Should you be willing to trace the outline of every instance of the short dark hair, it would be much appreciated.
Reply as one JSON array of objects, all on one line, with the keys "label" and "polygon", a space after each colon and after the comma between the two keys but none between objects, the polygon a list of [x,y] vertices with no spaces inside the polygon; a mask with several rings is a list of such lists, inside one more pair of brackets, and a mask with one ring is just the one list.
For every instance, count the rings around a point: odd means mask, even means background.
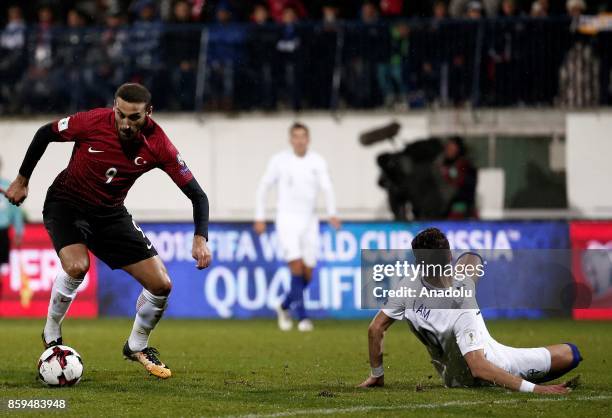
[{"label": "short dark hair", "polygon": [[304,129],[309,136],[309,131],[308,127],[304,124],[299,122],[294,122],[291,126],[289,130],[290,134],[293,130],[298,129]]},{"label": "short dark hair", "polygon": [[115,99],[120,98],[130,103],[144,103],[148,106],[152,105],[151,104],[152,98],[151,94],[146,87],[140,84],[136,83],[123,83],[117,90],[115,94]]},{"label": "short dark hair", "polygon": [[439,265],[443,266],[448,264],[451,260],[450,245],[448,240],[442,231],[437,228],[427,228],[419,233],[412,241],[411,245],[415,256],[416,262],[420,263],[422,262],[427,265]]}]

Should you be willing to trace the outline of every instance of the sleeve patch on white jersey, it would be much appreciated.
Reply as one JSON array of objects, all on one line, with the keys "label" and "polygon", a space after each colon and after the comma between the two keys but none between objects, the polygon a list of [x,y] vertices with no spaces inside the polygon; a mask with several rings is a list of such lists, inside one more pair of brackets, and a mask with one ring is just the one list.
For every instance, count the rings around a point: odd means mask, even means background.
[{"label": "sleeve patch on white jersey", "polygon": [[464,344],[468,347],[472,347],[478,345],[476,331],[472,329],[468,329],[463,332]]},{"label": "sleeve patch on white jersey", "polygon": [[67,129],[68,129],[70,117],[66,117],[58,121],[58,132],[61,132]]}]

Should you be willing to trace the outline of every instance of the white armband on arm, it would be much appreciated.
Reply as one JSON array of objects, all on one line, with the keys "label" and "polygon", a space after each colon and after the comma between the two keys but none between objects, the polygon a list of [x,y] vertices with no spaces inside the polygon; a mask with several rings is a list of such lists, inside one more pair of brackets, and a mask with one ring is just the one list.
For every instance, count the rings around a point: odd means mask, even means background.
[{"label": "white armband on arm", "polygon": [[522,380],[519,390],[521,392],[527,392],[529,393],[534,392],[535,384],[527,381],[526,380]]}]

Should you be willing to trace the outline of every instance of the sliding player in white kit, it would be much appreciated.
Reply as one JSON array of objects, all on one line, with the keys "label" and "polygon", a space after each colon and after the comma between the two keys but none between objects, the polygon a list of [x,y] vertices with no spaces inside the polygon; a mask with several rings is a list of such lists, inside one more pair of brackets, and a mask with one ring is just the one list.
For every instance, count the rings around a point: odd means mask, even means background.
[{"label": "sliding player in white kit", "polygon": [[[496,385],[516,391],[549,394],[563,394],[570,390],[577,380],[555,385],[544,385],[538,384],[556,379],[575,368],[582,359],[578,348],[573,344],[567,343],[535,348],[514,348],[500,344],[491,337],[475,301],[459,300],[459,304],[447,309],[430,308],[435,301],[428,297],[390,298],[384,308],[375,316],[368,329],[371,374],[359,387],[384,386],[383,349],[384,332],[397,320],[406,320],[411,330],[428,349],[432,363],[440,375],[446,387],[470,387],[486,385]],[[451,262],[450,246],[444,234],[436,228],[429,228],[417,235],[412,243],[416,263],[447,265]],[[440,289],[451,287],[471,289],[475,288],[474,278],[466,278],[462,281],[453,278],[427,277],[422,275],[414,281],[417,288]],[[466,253],[456,262],[473,265],[482,264],[481,257],[473,253]]]},{"label": "sliding player in white kit", "polygon": [[272,157],[257,190],[255,220],[254,229],[259,235],[266,230],[265,214],[266,193],[273,185],[277,185],[277,198],[276,231],[284,258],[288,263],[291,273],[291,286],[282,303],[277,309],[279,329],[289,331],[293,325],[290,310],[297,321],[299,331],[311,331],[314,327],[305,310],[303,294],[305,288],[311,279],[319,251],[319,222],[316,212],[317,191],[321,190],[325,193],[327,213],[330,225],[336,229],[340,228],[340,222],[336,215],[335,196],[325,160],[318,154],[307,149],[310,141],[308,128],[300,123],[295,123],[289,128],[291,149],[281,152]]}]

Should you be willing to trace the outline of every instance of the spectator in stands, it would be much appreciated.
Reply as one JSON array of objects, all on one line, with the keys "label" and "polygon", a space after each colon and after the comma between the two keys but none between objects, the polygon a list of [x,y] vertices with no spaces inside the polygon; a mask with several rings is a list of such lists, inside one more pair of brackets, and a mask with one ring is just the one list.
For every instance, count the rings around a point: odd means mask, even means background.
[{"label": "spectator in stands", "polygon": [[269,11],[265,3],[257,3],[253,8],[251,15],[251,22],[261,26],[265,25],[269,25],[271,22]]},{"label": "spectator in stands", "polygon": [[0,35],[0,113],[12,113],[18,110],[15,105],[16,93],[15,87],[23,72],[23,68],[25,64],[25,57],[26,27],[20,6],[13,5],[9,7],[7,11],[7,23]]},{"label": "spectator in stands", "polygon": [[570,27],[571,35],[571,46],[566,52],[559,70],[559,93],[557,101],[562,106],[578,108],[583,107],[594,107],[600,104],[600,95],[603,91],[605,101],[606,89],[601,87],[603,81],[606,86],[606,79],[610,76],[604,73],[602,78],[599,70],[607,65],[601,65],[599,53],[602,49],[595,48],[591,36],[580,33],[577,29],[581,15],[586,7],[584,0],[566,0],[566,9],[573,22]]},{"label": "spectator in stands", "polygon": [[448,18],[448,12],[446,3],[442,0],[439,0],[434,2],[432,10],[432,14],[434,19],[436,20],[440,20]]},{"label": "spectator in stands", "polygon": [[266,3],[259,3],[255,5],[251,14],[251,20],[253,24],[249,30],[249,34],[247,39],[248,67],[249,72],[248,79],[248,90],[251,94],[244,99],[248,108],[252,108],[263,109],[269,111],[274,109],[276,105],[276,87],[273,73],[277,60],[276,43],[279,37],[278,28],[270,24],[271,21]]},{"label": "spectator in stands", "polygon": [[70,9],[67,14],[67,26],[58,35],[58,44],[55,53],[56,66],[61,66],[64,82],[60,84],[62,92],[62,96],[67,99],[68,111],[72,113],[87,106],[86,99],[86,95],[83,86],[83,77],[87,63],[85,60],[88,47],[87,41],[88,37],[85,31],[86,20],[79,10],[75,9]]},{"label": "spectator in stands", "polygon": [[480,19],[482,16],[482,4],[478,1],[471,1],[467,4],[466,8],[466,12],[465,16],[469,19]]},{"label": "spectator in stands", "polygon": [[302,103],[302,88],[304,64],[303,66],[304,41],[300,32],[297,27],[298,19],[298,12],[294,7],[290,6],[284,9],[283,14],[283,22],[279,39],[276,44],[276,48],[279,59],[278,69],[279,73],[276,79],[280,82],[279,97],[283,95],[286,102],[292,109],[297,110],[301,109]]},{"label": "spectator in stands", "polygon": [[567,14],[571,17],[574,18],[579,18],[583,13],[586,9],[586,5],[584,1],[585,0],[567,0],[566,5]]},{"label": "spectator in stands", "polygon": [[220,1],[217,6],[216,11],[216,22],[222,24],[227,24],[233,21],[233,14],[232,9],[230,5],[227,1]]},{"label": "spectator in stands", "polygon": [[132,60],[130,68],[130,79],[146,86],[151,92],[156,101],[157,108],[162,108],[166,105],[164,101],[167,95],[157,94],[161,91],[158,82],[158,77],[162,65],[160,53],[161,49],[162,33],[162,27],[160,22],[157,17],[157,7],[155,1],[151,0],[136,0],[131,7],[132,11],[137,15],[136,19],[133,23],[130,32],[130,39],[128,45],[128,53]]},{"label": "spectator in stands", "polygon": [[341,71],[336,66],[339,30],[339,9],[336,2],[328,0],[322,3],[320,13],[322,20],[322,24],[315,27],[311,41],[311,47],[309,51],[310,57],[310,62],[317,62],[317,65],[312,67],[308,72],[309,78],[309,88],[307,89],[312,107],[319,109],[336,108],[338,104],[339,94],[339,79],[334,83],[334,71]]},{"label": "spectator in stands", "polygon": [[[213,2],[206,0],[181,0],[188,4],[187,5],[190,22],[199,22],[203,20],[210,6]],[[177,0],[159,0],[159,14],[163,21],[171,22],[175,19],[174,14],[174,10]]]},{"label": "spectator in stands", "polygon": [[209,103],[212,108],[228,111],[233,110],[235,106],[235,85],[238,79],[237,75],[240,69],[241,51],[245,36],[244,28],[231,24],[233,20],[233,10],[228,2],[223,1],[218,4],[215,12],[217,21],[215,25],[211,26],[209,33],[210,39],[208,50],[207,83],[207,91],[211,97]]},{"label": "spectator in stands", "polygon": [[409,38],[410,30],[406,23],[399,23],[390,27],[391,35],[391,44],[390,59],[388,63],[384,63],[378,67],[378,77],[379,83],[385,102],[385,106],[389,108],[396,108],[403,111],[407,105],[407,95],[408,91],[407,87],[408,77],[409,54],[410,42]]},{"label": "spectator in stands", "polygon": [[[517,88],[520,84],[521,71],[519,70],[523,64],[521,48],[525,41],[525,26],[523,22],[505,19],[497,23],[495,31],[487,37],[489,45],[488,52],[488,69],[487,74],[492,97],[486,98],[497,105],[502,106],[514,105],[518,101],[520,92]],[[516,16],[515,0],[503,0],[500,13],[500,17],[508,18]]]},{"label": "spectator in stands", "polygon": [[80,15],[89,22],[96,24],[103,24],[107,10],[111,7],[119,7],[118,0],[77,0],[79,1],[67,2],[65,3],[73,3],[72,7],[78,9]]},{"label": "spectator in stands", "polygon": [[268,0],[268,7],[272,18],[275,22],[280,23],[285,23],[285,10],[289,8],[293,9],[296,15],[297,19],[303,19],[307,17],[307,12],[302,1],[300,0]]},{"label": "spectator in stands", "polygon": [[380,11],[382,16],[386,18],[395,18],[403,16],[401,15],[406,15],[405,6],[407,2],[403,0],[380,0],[379,5]]},{"label": "spectator in stands", "polygon": [[383,101],[377,76],[380,67],[386,65],[390,58],[390,48],[389,29],[384,25],[380,25],[379,14],[376,4],[370,1],[363,3],[361,10],[361,21],[365,27],[357,27],[353,30],[348,31],[346,44],[348,66],[345,77],[345,95],[349,104],[353,107],[360,108],[370,108],[380,105]]},{"label": "spectator in stands", "polygon": [[535,0],[532,4],[530,12],[530,16],[533,17],[547,17],[549,14],[549,5],[548,0]]},{"label": "spectator in stands", "polygon": [[202,20],[206,3],[207,0],[191,0],[191,10],[192,20],[194,21],[198,21]]},{"label": "spectator in stands", "polygon": [[[466,17],[469,7],[470,3],[474,3],[474,0],[450,0],[449,7],[449,15],[454,18],[459,18]],[[486,13],[487,16],[495,16],[499,9],[500,0],[482,0],[481,5],[480,3],[481,9],[480,7],[481,16]]]},{"label": "spectator in stands", "polygon": [[[448,85],[449,97],[455,105],[475,104],[478,98],[475,94],[474,83],[475,66],[481,62],[476,55],[476,52],[480,28],[481,27],[477,21],[481,19],[482,15],[482,5],[477,1],[471,1],[466,6],[464,18],[467,18],[471,23],[463,23],[459,26],[453,25],[447,28],[448,31],[444,40],[444,44],[450,56]],[[480,71],[481,76],[484,73]]]},{"label": "spectator in stands", "polygon": [[501,4],[501,8],[499,16],[502,17],[513,17],[517,16],[517,11],[516,4],[515,0],[503,0]]},{"label": "spectator in stands", "polygon": [[63,82],[62,69],[55,65],[55,56],[56,44],[53,31],[54,27],[54,17],[52,9],[48,6],[42,6],[38,11],[38,22],[27,42],[27,54],[28,66],[26,74],[19,84],[18,93],[24,113],[57,111],[62,108],[60,103],[64,101],[60,93],[60,88]]},{"label": "spectator in stands", "polygon": [[541,17],[546,17],[541,5],[538,1],[534,1],[531,5],[529,13],[529,16],[532,17],[536,18]]},{"label": "spectator in stands", "polygon": [[335,26],[338,22],[340,11],[338,7],[335,2],[330,1],[324,2],[321,8],[322,22],[323,20],[324,25],[331,25]]},{"label": "spectator in stands", "polygon": [[174,9],[175,0],[158,0],[158,6],[160,18],[165,22],[172,22]]},{"label": "spectator in stands", "polygon": [[372,1],[367,1],[363,3],[361,10],[361,21],[365,24],[374,24],[378,23],[379,17],[379,12],[377,6]]},{"label": "spectator in stands", "polygon": [[176,92],[169,100],[169,108],[173,110],[192,110],[194,106],[194,95],[196,84],[196,75],[198,56],[199,56],[201,31],[197,28],[176,27],[176,25],[189,23],[191,19],[190,7],[186,0],[179,0],[174,4],[171,22],[173,25],[165,33],[164,41],[165,61],[172,91]]},{"label": "spectator in stands", "polygon": [[557,104],[565,107],[576,108],[592,108],[599,105],[601,92],[599,71],[600,67],[600,60],[596,52],[590,43],[584,41],[579,35],[575,40],[573,46],[567,51],[559,69],[559,94],[557,98]]},{"label": "spectator in stands", "polygon": [[87,59],[89,64],[84,76],[88,99],[92,101],[89,107],[104,107],[112,104],[114,93],[119,85],[125,82],[129,71],[130,59],[128,52],[129,35],[127,25],[127,17],[117,8],[111,8],[107,13],[104,26],[95,45],[90,47]]},{"label": "spectator in stands", "polygon": [[477,171],[467,156],[467,150],[463,139],[459,137],[452,137],[445,143],[444,154],[441,169],[442,178],[444,183],[442,189],[443,193],[446,197],[447,205],[446,217],[450,219],[460,219],[473,218],[477,216],[476,205],[476,195]]},{"label": "spectator in stands", "polygon": [[[517,86],[521,85],[520,79],[521,75],[521,69],[524,64],[524,58],[521,54],[522,47],[528,42],[524,22],[513,20],[505,19],[498,22],[494,31],[486,37],[489,45],[488,50],[488,61],[487,72],[489,97],[485,98],[499,106],[507,106],[516,105],[523,92]],[[516,16],[515,0],[503,0],[499,17],[508,18]]]},{"label": "spectator in stands", "polygon": [[442,0],[438,0],[433,4],[432,11],[433,17],[429,23],[425,31],[417,31],[412,44],[413,56],[415,56],[415,62],[422,62],[421,70],[417,81],[419,89],[423,91],[424,97],[426,102],[432,104],[439,100],[443,104],[447,104],[448,100],[448,88],[442,86],[448,86],[449,52],[445,49],[446,42],[445,42],[447,30],[441,23],[448,18],[446,3]]}]

